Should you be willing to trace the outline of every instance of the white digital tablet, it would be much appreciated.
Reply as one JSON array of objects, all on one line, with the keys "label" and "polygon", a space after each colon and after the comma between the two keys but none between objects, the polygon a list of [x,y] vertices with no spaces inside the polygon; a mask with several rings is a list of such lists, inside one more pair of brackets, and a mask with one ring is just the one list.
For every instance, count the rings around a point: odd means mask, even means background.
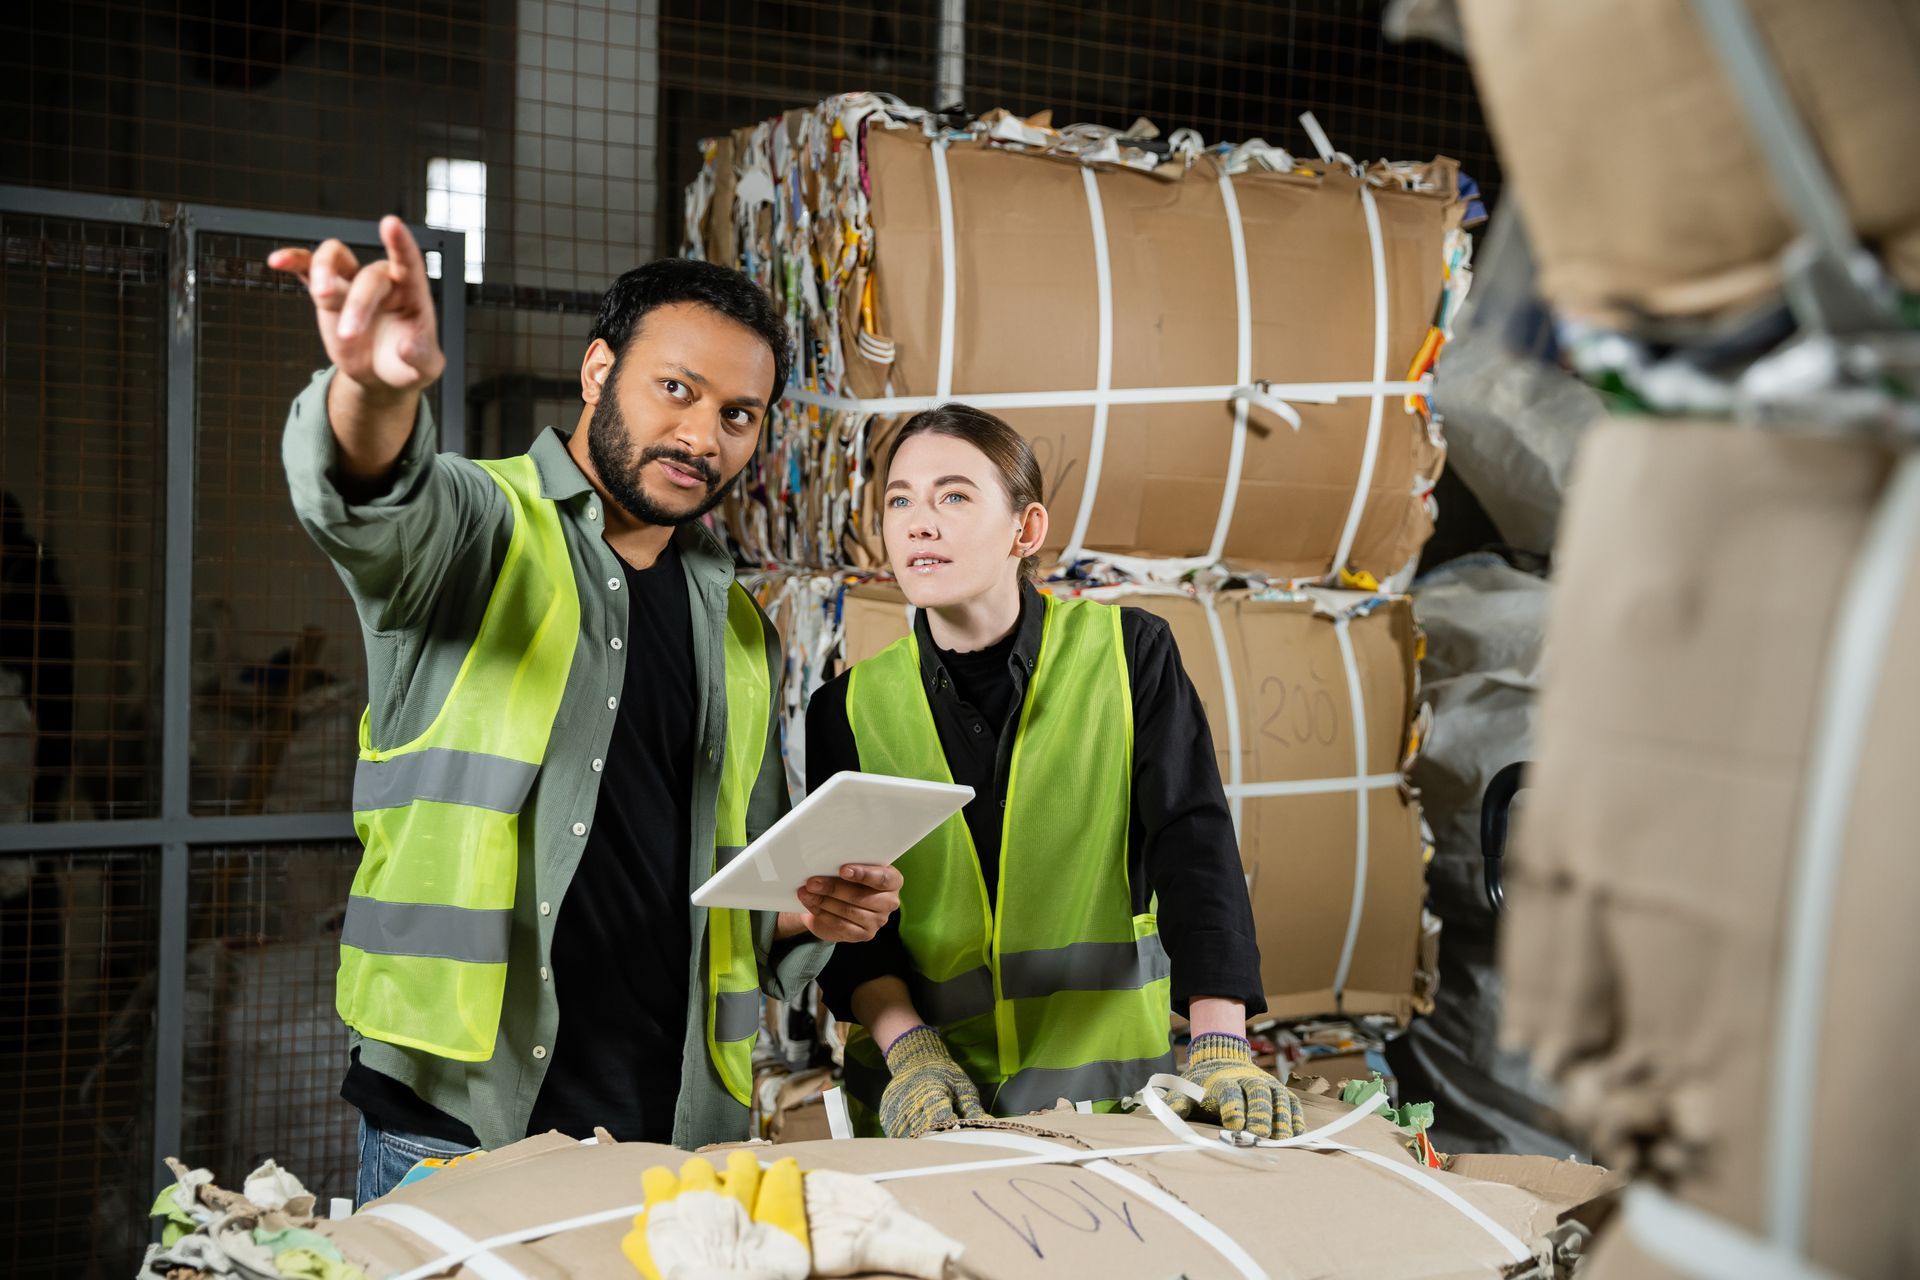
[{"label": "white digital tablet", "polygon": [[774,911],[803,910],[795,894],[812,876],[836,876],[845,863],[891,864],[975,796],[971,787],[859,772],[843,772],[833,776],[692,893],[692,902],[700,906]]}]

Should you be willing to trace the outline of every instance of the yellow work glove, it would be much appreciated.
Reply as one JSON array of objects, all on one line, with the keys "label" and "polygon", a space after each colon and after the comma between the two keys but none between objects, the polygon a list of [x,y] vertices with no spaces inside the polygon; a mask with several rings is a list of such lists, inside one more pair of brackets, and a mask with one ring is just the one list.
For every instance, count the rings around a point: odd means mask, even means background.
[{"label": "yellow work glove", "polygon": [[961,1120],[987,1118],[977,1088],[951,1056],[937,1030],[922,1024],[899,1036],[886,1051],[885,1060],[892,1077],[882,1095],[880,1117],[883,1130],[890,1138],[915,1138],[933,1130],[952,1127]]},{"label": "yellow work glove", "polygon": [[762,1172],[750,1148],[729,1152],[726,1174],[718,1175],[704,1158],[688,1159],[677,1177],[663,1165],[643,1173],[646,1207],[622,1242],[623,1252],[646,1280],[804,1280],[809,1276],[838,1277],[880,1272],[923,1280],[943,1280],[956,1274],[962,1247],[907,1211],[880,1185],[857,1175],[821,1170],[803,1176],[793,1158],[781,1159]]},{"label": "yellow work glove", "polygon": [[699,1280],[704,1277],[724,1277],[728,1280],[806,1280],[813,1270],[801,1173],[793,1158],[782,1159],[763,1172],[750,1149],[730,1151],[725,1175],[717,1175],[709,1161],[696,1157],[684,1162],[677,1177],[663,1165],[648,1169],[642,1176],[646,1207],[622,1242],[623,1251],[645,1280]]},{"label": "yellow work glove", "polygon": [[1216,1117],[1226,1130],[1247,1132],[1256,1137],[1286,1139],[1306,1130],[1301,1104],[1279,1079],[1255,1065],[1249,1041],[1227,1033],[1206,1033],[1194,1037],[1182,1078],[1199,1087],[1205,1096],[1198,1103],[1181,1093],[1170,1098],[1171,1109],[1183,1118],[1197,1106],[1202,1113]]}]

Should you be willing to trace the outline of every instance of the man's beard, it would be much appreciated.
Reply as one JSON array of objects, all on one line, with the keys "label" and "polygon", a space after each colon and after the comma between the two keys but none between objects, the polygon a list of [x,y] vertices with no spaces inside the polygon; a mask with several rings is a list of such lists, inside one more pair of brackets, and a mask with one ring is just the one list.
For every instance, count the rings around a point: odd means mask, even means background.
[{"label": "man's beard", "polygon": [[[711,464],[679,449],[656,445],[637,451],[627,434],[615,391],[615,378],[611,375],[589,421],[588,454],[609,497],[634,518],[646,524],[671,527],[693,522],[705,516],[726,497],[738,475],[723,484]],[[676,512],[661,505],[644,491],[641,475],[646,464],[662,458],[701,477],[706,483],[706,496],[697,506],[687,512]]]}]

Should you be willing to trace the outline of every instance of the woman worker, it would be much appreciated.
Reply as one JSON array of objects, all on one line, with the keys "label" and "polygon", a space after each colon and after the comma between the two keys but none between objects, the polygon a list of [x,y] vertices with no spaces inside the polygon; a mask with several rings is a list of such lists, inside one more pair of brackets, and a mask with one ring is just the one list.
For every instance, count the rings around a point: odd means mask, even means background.
[{"label": "woman worker", "polygon": [[1043,596],[1030,583],[1049,522],[1030,445],[1002,420],[962,404],[948,404],[910,418],[891,447],[883,479],[884,540],[892,570],[916,611],[913,634],[827,683],[811,699],[807,719],[809,789],[848,769],[972,785],[975,799],[901,858],[901,908],[869,943],[840,946],[820,979],[831,1010],[859,1026],[849,1038],[845,1076],[860,1130],[912,1137],[961,1119],[1050,1108],[1061,1098],[1111,1105],[1172,1068],[1169,1012],[1187,1015],[1194,1035],[1185,1077],[1205,1093],[1201,1104],[1176,1096],[1176,1109],[1215,1115],[1225,1127],[1285,1138],[1301,1130],[1299,1105],[1277,1079],[1255,1065],[1245,1033],[1247,1013],[1265,1011],[1250,903],[1204,712],[1163,620],[1142,610]]}]

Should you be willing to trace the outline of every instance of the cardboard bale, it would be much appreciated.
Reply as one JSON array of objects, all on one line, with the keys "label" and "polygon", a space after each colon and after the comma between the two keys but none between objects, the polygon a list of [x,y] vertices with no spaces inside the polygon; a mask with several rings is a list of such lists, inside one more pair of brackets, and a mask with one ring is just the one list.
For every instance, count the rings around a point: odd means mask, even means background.
[{"label": "cardboard bale", "polygon": [[[1275,1149],[1244,1157],[1184,1149],[1112,1161],[1135,1182],[1122,1185],[1078,1166],[1039,1164],[887,1180],[886,1187],[908,1210],[964,1245],[966,1267],[985,1280],[1033,1280],[1048,1274],[1229,1277],[1239,1273],[1168,1206],[1193,1212],[1253,1257],[1275,1279],[1493,1277],[1510,1261],[1492,1235],[1438,1197],[1348,1154]],[[378,1203],[421,1208],[475,1239],[637,1203],[644,1169],[661,1163],[677,1168],[686,1153],[648,1144],[580,1145],[546,1134],[439,1173]],[[793,1155],[803,1168],[870,1174],[938,1166],[963,1166],[1028,1154],[1033,1140],[1079,1150],[1167,1144],[1169,1133],[1150,1117],[1052,1112],[1016,1120],[969,1125],[981,1138],[1005,1132],[1008,1147],[938,1140],[845,1140],[795,1144],[761,1156]],[[1427,1173],[1523,1242],[1530,1243],[1609,1184],[1604,1171],[1521,1158],[1478,1157],[1475,1174]],[[531,1280],[562,1276],[630,1280],[633,1269],[619,1249],[631,1219],[621,1214],[610,1222],[495,1250],[493,1255]],[[428,1262],[441,1251],[394,1221],[363,1213],[318,1227],[370,1274],[388,1274]],[[1344,1132],[1339,1140],[1413,1168],[1392,1127],[1376,1116]],[[1324,1125],[1349,1110],[1335,1101],[1310,1096],[1303,1101],[1310,1126]],[[480,1273],[465,1266],[446,1274],[464,1280]]]},{"label": "cardboard bale", "polygon": [[[1224,679],[1207,610],[1194,596],[1163,592],[1099,591],[1095,598],[1145,609],[1165,619],[1206,710],[1222,778],[1237,809],[1241,846],[1259,938],[1270,1015],[1292,1019],[1332,1013],[1389,1014],[1404,1022],[1414,1010],[1424,887],[1418,805],[1399,783],[1416,691],[1413,617],[1408,600],[1325,591],[1270,599],[1239,590],[1213,597],[1228,665]],[[905,601],[891,584],[850,587],[843,606],[846,662],[860,662],[909,631]],[[1367,860],[1345,989],[1334,988],[1353,910],[1361,847]],[[1361,714],[1356,721],[1338,634],[1343,624],[1352,643]],[[1231,781],[1237,775],[1246,789],[1276,783],[1305,793],[1233,796]],[[1356,759],[1356,740],[1364,731],[1365,767]]]},{"label": "cardboard bale", "polygon": [[1920,930],[1912,763],[1920,749],[1920,579],[1879,582],[1898,607],[1846,822],[1821,1014],[1792,1032],[1851,1052],[1819,1059],[1815,1079],[1793,1081],[1799,1102],[1783,1114],[1773,1107],[1781,963],[1807,771],[1837,610],[1895,456],[1873,445],[1722,425],[1645,420],[1607,422],[1590,433],[1578,463],[1558,557],[1536,757],[1511,850],[1503,944],[1507,1035],[1531,1044],[1543,1069],[1563,1086],[1568,1114],[1591,1129],[1597,1157],[1664,1180],[1680,1198],[1753,1234],[1767,1234],[1766,1181],[1782,1132],[1810,1132],[1808,1245],[1812,1259],[1842,1275],[1902,1275],[1920,1259],[1920,1220],[1909,1204],[1920,1179],[1920,1152],[1888,1118],[1888,1093],[1920,1075]]},{"label": "cardboard bale", "polygon": [[[1094,552],[1193,558],[1209,551],[1223,501],[1234,505],[1224,559],[1287,579],[1327,576],[1353,504],[1368,433],[1369,401],[1302,406],[1299,432],[1255,411],[1237,491],[1225,493],[1235,413],[1227,402],[1113,407],[1085,545]],[[952,396],[1096,387],[1099,310],[1093,227],[1079,166],[990,147],[955,145],[947,150],[959,268]],[[1124,169],[1097,172],[1112,274],[1112,386],[1135,388],[1236,384],[1237,312],[1229,226],[1218,174],[1202,163],[1174,181]],[[1359,181],[1346,175],[1250,172],[1231,178],[1245,233],[1252,306],[1252,376],[1277,382],[1371,380],[1375,323],[1369,240]],[[933,394],[941,339],[940,229],[930,145],[917,131],[873,130],[868,147],[880,312],[900,355],[890,371],[895,394]],[[1376,188],[1386,274],[1387,380],[1404,378],[1428,331],[1443,286],[1442,242],[1459,209],[1450,198]],[[1384,579],[1412,558],[1432,530],[1422,496],[1437,477],[1442,455],[1423,422],[1390,397],[1350,562]],[[1008,409],[1002,415],[1035,444],[1054,520],[1046,552],[1064,547],[1088,484],[1094,413],[1091,408]],[[878,493],[868,488],[865,550],[881,565]],[[877,463],[889,439],[873,440]]]},{"label": "cardboard bale", "polygon": [[[1749,306],[1779,288],[1779,254],[1798,235],[1722,63],[1689,0],[1615,0],[1607,4],[1542,4],[1532,0],[1462,0],[1461,11],[1481,103],[1497,140],[1507,188],[1519,201],[1539,264],[1541,292],[1562,311],[1587,321],[1624,327],[1646,317],[1693,317]],[[1792,100],[1865,241],[1908,288],[1920,288],[1920,167],[1887,159],[1920,153],[1920,9],[1907,0],[1746,0]]]},{"label": "cardboard bale", "polygon": [[[1220,387],[1205,403],[1113,405],[1107,413],[1104,458],[1093,477],[1094,407],[1008,408],[1003,415],[1033,442],[1055,516],[1045,554],[1063,550],[1093,480],[1085,547],[1096,553],[1153,558],[1207,557],[1223,510],[1232,508],[1221,554],[1228,563],[1283,579],[1326,579],[1348,564],[1383,580],[1410,562],[1431,531],[1430,494],[1444,458],[1437,429],[1396,395],[1299,404],[1300,431],[1259,409],[1250,412],[1243,459],[1229,493],[1236,411],[1224,392],[1243,382],[1397,382],[1412,376],[1448,288],[1449,252],[1465,265],[1455,162],[1373,166],[1364,180],[1314,163],[1284,173],[1252,165],[1227,177],[1217,155],[1179,159],[1147,172],[1121,164],[1090,164],[964,137],[944,141],[954,247],[954,332],[942,334],[945,272],[934,145],[909,109],[883,110],[867,95],[848,95],[709,143],[706,170],[688,192],[688,251],[750,272],[795,319],[807,354],[793,384],[854,398],[1090,391],[1099,388],[1100,287],[1095,235],[1103,235],[1110,269],[1110,388]],[[875,476],[905,415],[875,416],[863,408],[818,410],[788,402],[722,518],[750,557],[770,564],[884,568]],[[1226,188],[1240,214],[1247,280],[1249,365],[1242,377],[1235,259]],[[1382,280],[1376,282],[1367,192],[1378,225]],[[938,384],[942,338],[951,338],[951,383]],[[1085,182],[1090,174],[1102,208],[1097,229]]]}]

